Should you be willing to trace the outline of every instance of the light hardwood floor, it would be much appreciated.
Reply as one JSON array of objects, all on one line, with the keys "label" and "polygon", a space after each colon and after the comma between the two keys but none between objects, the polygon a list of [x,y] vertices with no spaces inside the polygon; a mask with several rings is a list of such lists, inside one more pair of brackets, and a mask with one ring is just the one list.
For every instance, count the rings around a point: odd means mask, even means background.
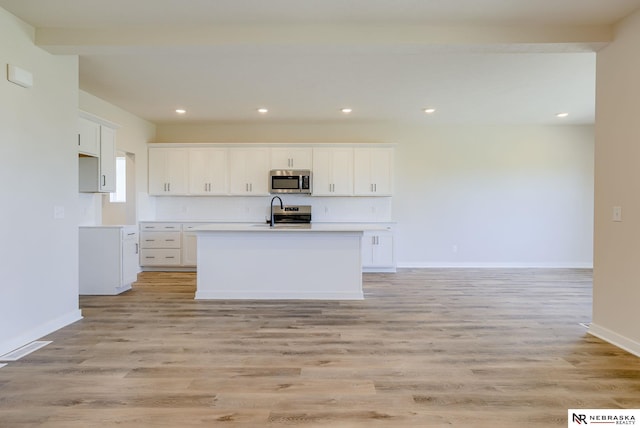
[{"label": "light hardwood floor", "polygon": [[567,408],[640,408],[640,359],[587,334],[581,323],[591,321],[591,270],[402,270],[396,274],[365,274],[365,301],[194,301],[195,275],[191,273],[142,273],[132,291],[118,296],[87,296],[80,299],[84,319],[47,337],[54,343],[0,369],[0,427],[188,427],[192,426],[267,427],[299,426],[306,427],[566,427]]}]

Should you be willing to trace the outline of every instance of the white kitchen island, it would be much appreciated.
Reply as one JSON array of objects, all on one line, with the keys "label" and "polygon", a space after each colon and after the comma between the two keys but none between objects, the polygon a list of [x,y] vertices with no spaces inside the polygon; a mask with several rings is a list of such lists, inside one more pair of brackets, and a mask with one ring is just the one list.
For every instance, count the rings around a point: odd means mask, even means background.
[{"label": "white kitchen island", "polygon": [[358,300],[363,299],[362,280],[361,244],[363,229],[341,225],[310,225],[306,228],[294,227],[281,227],[270,228],[268,224],[226,224],[208,224],[194,230],[197,236],[197,284],[196,299],[297,299]]}]

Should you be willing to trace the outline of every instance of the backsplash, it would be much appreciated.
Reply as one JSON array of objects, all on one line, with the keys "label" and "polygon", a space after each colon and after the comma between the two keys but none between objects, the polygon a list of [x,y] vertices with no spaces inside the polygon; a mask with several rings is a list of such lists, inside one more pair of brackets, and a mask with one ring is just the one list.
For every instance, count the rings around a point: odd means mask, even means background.
[{"label": "backsplash", "polygon": [[[256,197],[231,197],[227,196],[213,197],[191,197],[187,196],[173,197],[150,197],[155,200],[155,218],[141,218],[141,220],[171,221],[226,221],[249,222],[262,222],[269,218],[269,206],[272,196]],[[281,195],[284,205],[312,205],[312,222],[392,222],[392,197],[315,197],[300,195]]]}]

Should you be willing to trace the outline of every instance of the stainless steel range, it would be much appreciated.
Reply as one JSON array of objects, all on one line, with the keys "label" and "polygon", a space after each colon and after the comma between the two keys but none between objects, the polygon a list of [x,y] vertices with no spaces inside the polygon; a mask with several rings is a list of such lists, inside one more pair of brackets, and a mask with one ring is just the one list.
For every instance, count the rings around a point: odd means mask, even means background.
[{"label": "stainless steel range", "polygon": [[312,219],[311,206],[307,205],[285,205],[283,206],[273,206],[273,222],[275,227],[282,226],[290,226],[309,227]]}]

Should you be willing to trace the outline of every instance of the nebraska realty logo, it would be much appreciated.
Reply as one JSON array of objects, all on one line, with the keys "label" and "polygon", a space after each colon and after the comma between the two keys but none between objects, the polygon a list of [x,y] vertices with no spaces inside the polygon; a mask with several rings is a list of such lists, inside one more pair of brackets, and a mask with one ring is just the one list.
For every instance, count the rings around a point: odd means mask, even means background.
[{"label": "nebraska realty logo", "polygon": [[599,426],[618,425],[635,425],[640,417],[640,409],[568,409],[568,427],[583,427],[589,425]]}]

